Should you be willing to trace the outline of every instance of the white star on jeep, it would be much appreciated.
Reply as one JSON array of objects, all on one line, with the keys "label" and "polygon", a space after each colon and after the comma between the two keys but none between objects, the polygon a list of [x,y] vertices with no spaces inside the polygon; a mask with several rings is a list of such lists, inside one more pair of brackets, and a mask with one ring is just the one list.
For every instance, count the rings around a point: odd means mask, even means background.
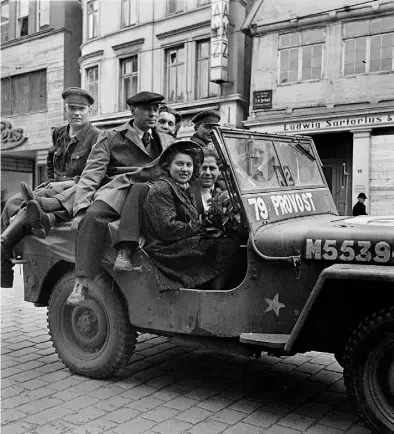
[{"label": "white star on jeep", "polygon": [[286,305],[280,302],[279,301],[279,294],[276,294],[274,298],[272,300],[267,298],[265,298],[265,300],[269,306],[265,309],[264,313],[266,313],[272,310],[272,312],[273,310],[278,317],[279,315],[280,308],[286,307],[284,306]]}]

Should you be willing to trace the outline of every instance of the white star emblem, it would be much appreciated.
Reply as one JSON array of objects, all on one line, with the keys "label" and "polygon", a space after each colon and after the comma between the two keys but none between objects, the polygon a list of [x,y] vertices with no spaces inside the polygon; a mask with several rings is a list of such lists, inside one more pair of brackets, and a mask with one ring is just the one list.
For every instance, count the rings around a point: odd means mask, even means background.
[{"label": "white star emblem", "polygon": [[280,307],[281,308],[285,307],[285,304],[279,302],[279,294],[276,294],[274,298],[272,300],[267,298],[265,298],[266,303],[267,301],[268,306],[265,310],[264,313],[266,313],[270,311],[274,311],[277,316],[279,316]]}]

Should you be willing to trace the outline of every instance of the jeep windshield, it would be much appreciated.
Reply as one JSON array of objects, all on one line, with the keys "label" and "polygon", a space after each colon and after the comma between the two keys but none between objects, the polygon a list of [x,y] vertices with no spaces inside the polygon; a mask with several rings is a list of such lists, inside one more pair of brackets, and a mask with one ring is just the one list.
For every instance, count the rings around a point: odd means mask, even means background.
[{"label": "jeep windshield", "polygon": [[274,137],[267,139],[267,135],[263,138],[254,132],[242,134],[222,131],[226,147],[233,164],[233,169],[241,191],[248,192],[267,190],[319,187],[325,186],[321,171],[319,167],[320,163],[311,140],[305,137],[299,138]]}]

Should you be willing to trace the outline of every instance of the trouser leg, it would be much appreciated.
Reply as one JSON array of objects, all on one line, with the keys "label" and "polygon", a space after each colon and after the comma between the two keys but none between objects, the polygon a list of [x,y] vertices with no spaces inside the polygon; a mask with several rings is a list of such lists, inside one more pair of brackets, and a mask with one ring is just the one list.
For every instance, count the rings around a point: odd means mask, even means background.
[{"label": "trouser leg", "polygon": [[104,249],[108,227],[108,223],[119,219],[119,214],[111,207],[103,201],[95,201],[88,209],[86,214],[80,222],[76,239],[75,253],[76,265],[76,276],[88,278],[92,281],[99,271],[101,261],[102,253]]},{"label": "trouser leg", "polygon": [[15,194],[15,195],[11,197],[7,200],[4,208],[1,215],[1,231],[3,232],[10,224],[10,220],[13,216],[17,214],[24,200],[21,194]]}]

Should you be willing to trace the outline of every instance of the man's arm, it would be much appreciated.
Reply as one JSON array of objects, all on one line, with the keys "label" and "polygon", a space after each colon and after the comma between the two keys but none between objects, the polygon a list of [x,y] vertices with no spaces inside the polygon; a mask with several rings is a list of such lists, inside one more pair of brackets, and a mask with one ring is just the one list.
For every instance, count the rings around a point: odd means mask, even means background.
[{"label": "man's arm", "polygon": [[99,136],[96,144],[93,146],[85,167],[82,173],[79,181],[77,187],[73,211],[74,216],[79,212],[84,210],[90,206],[93,201],[93,198],[96,192],[100,187],[103,180],[106,174],[108,165],[110,161],[109,141],[107,136],[107,132],[102,132]]},{"label": "man's arm", "polygon": [[52,132],[52,145],[48,150],[46,166],[47,181],[53,181],[54,179],[54,163],[53,158],[54,160],[54,154],[57,137],[57,135],[56,128],[54,128]]}]

